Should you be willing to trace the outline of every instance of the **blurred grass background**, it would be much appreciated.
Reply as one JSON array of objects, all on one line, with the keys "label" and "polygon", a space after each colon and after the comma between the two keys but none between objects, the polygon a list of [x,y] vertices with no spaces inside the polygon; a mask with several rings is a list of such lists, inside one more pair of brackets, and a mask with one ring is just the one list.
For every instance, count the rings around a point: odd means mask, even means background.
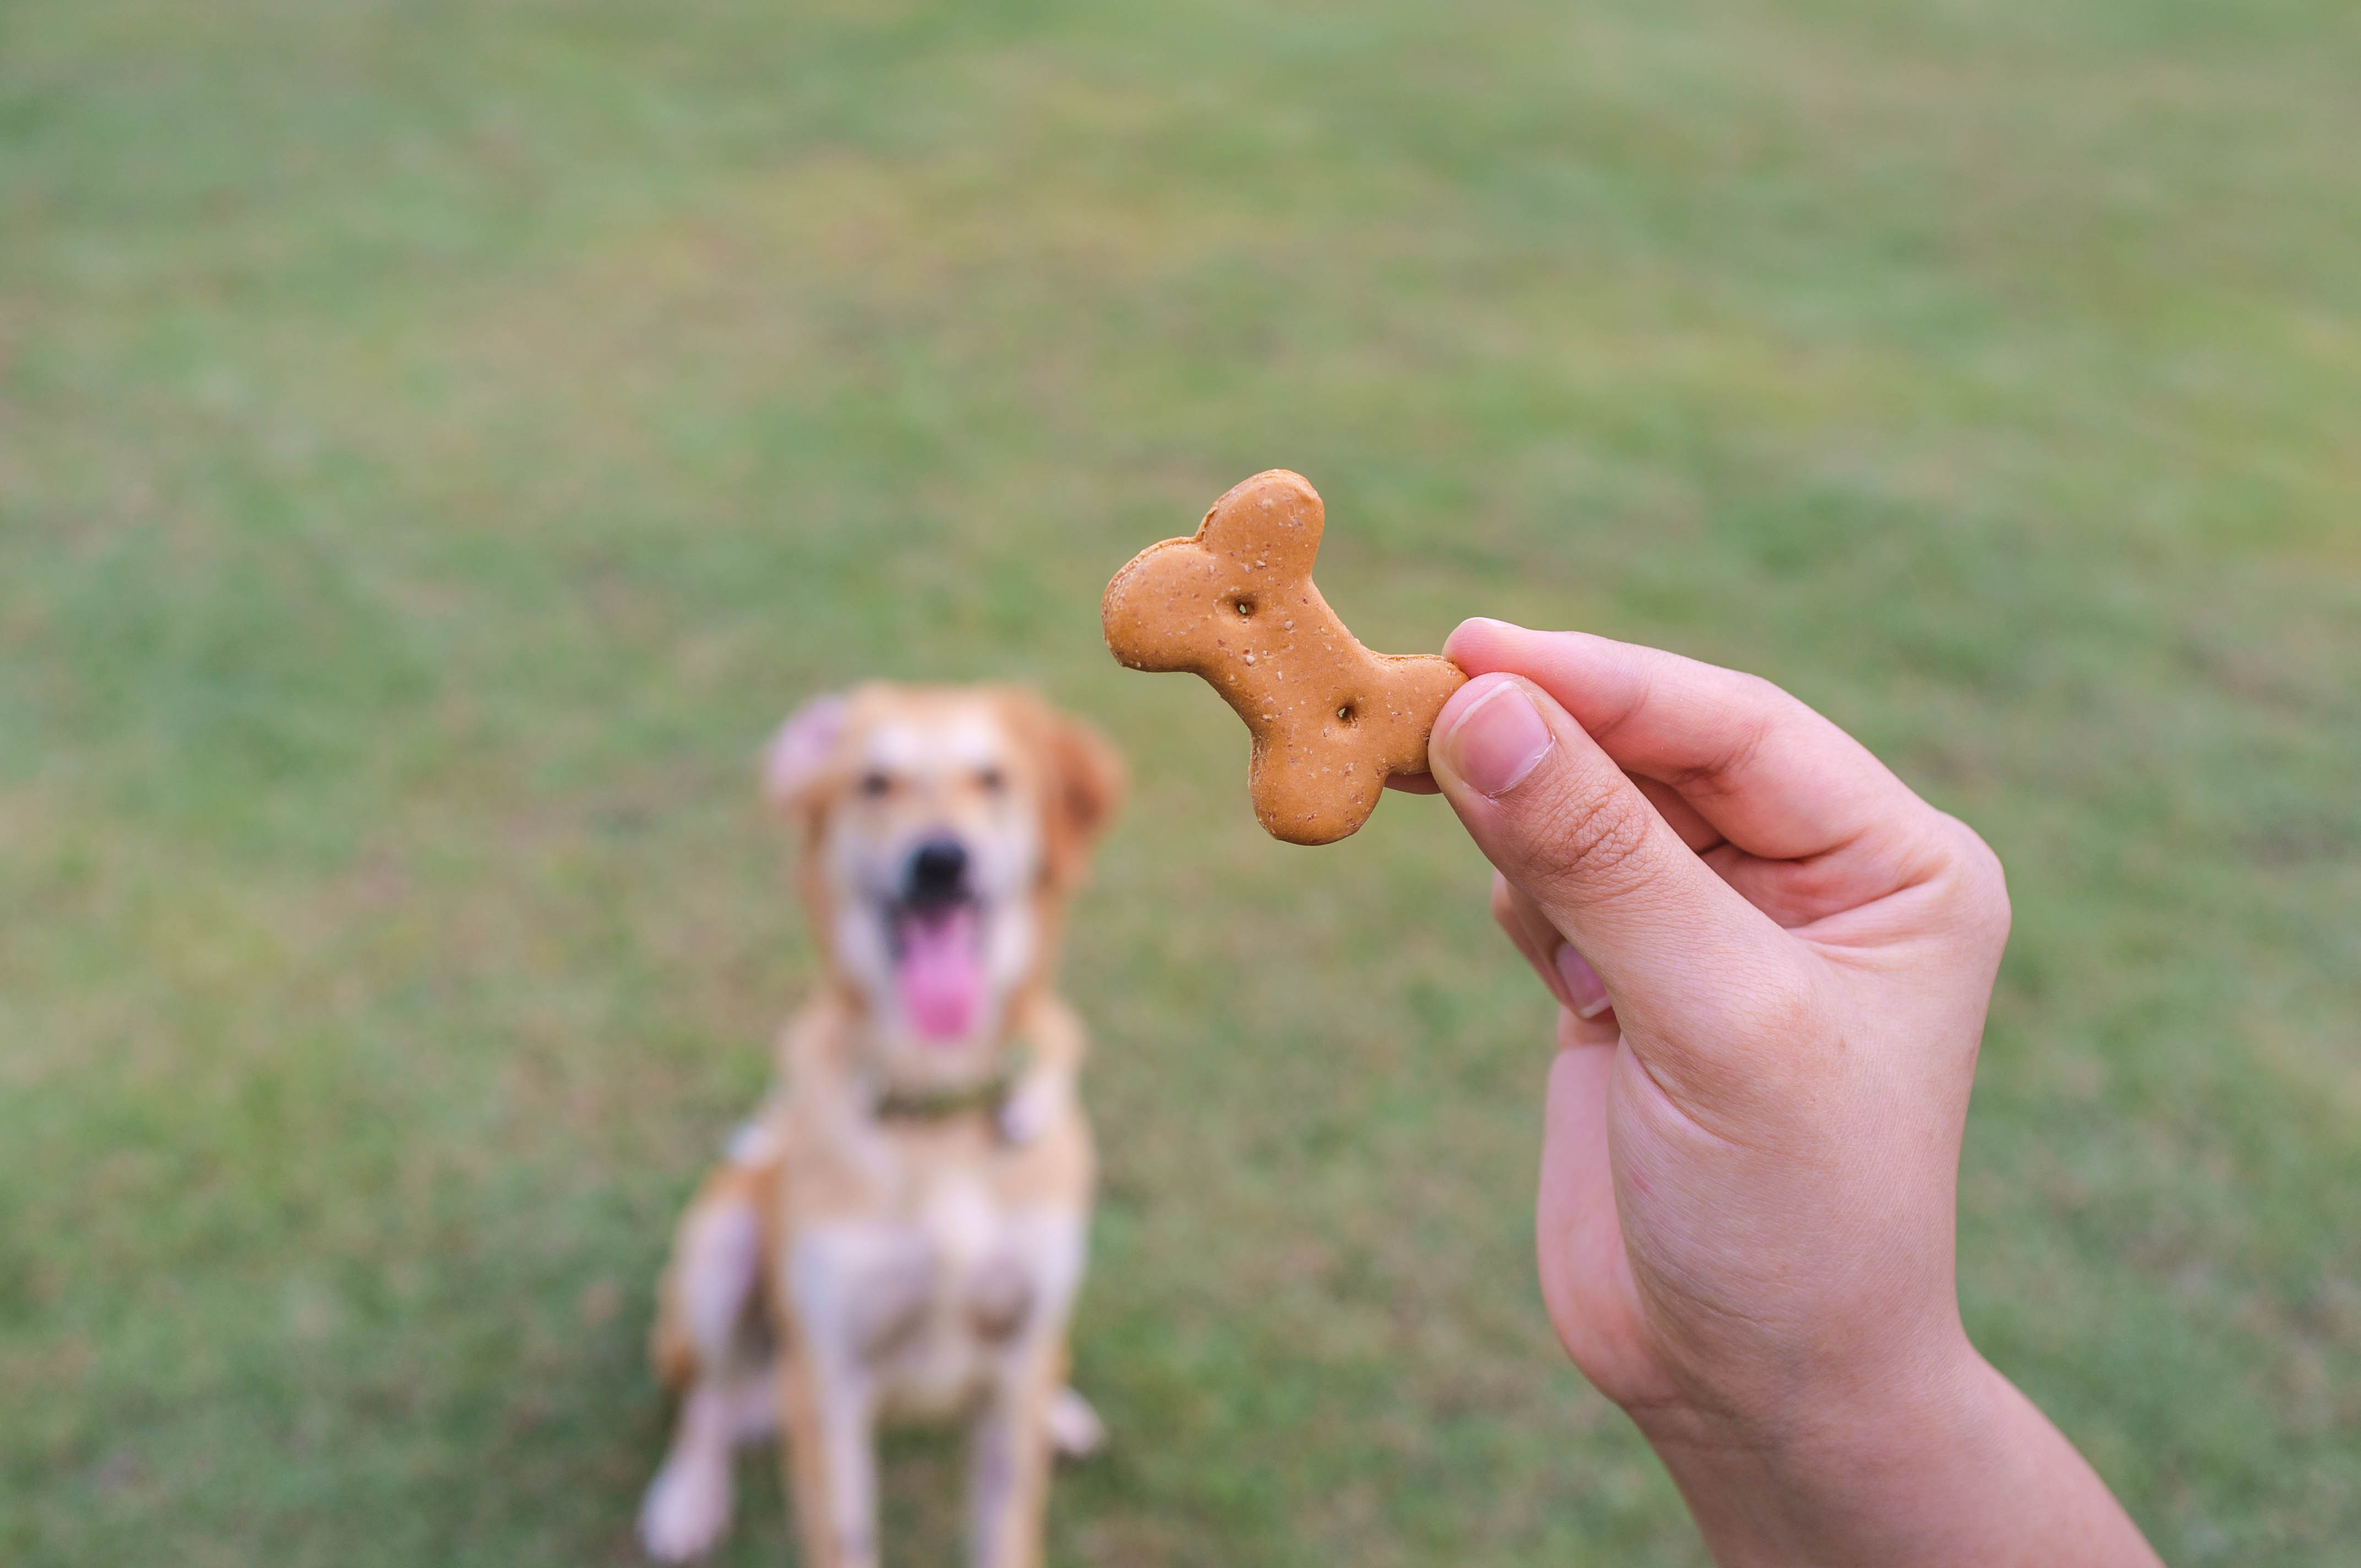
[{"label": "blurred grass background", "polygon": [[[722,1132],[763,1083],[767,1032],[805,986],[806,953],[752,792],[753,750],[795,700],[863,674],[1032,679],[1120,738],[1139,784],[1076,926],[1067,972],[1101,1042],[1090,1087],[1109,1167],[1077,1357],[1115,1448],[1057,1487],[1054,1555],[1090,1563],[1699,1563],[1680,1505],[1641,1443],[1560,1362],[1531,1286],[1528,1223],[1546,1005],[1484,919],[1482,870],[1434,802],[1392,798],[1360,838],[1316,856],[1264,840],[1246,810],[1237,727],[1197,683],[1124,675],[1099,646],[1096,596],[1111,568],[1260,466],[1301,468],[1330,500],[1323,586],[1375,646],[1428,650],[1466,612],[1587,628],[1762,671],[1830,713],[2002,850],[2018,909],[1962,1178],[1962,1288],[1977,1341],[2059,1418],[2176,1563],[2361,1563],[2361,13],[2337,0],[1603,0],[1592,5],[901,3],[11,0],[0,7],[0,1558],[13,1563],[620,1563],[664,1417],[640,1349],[666,1225]],[[953,1454],[923,1440],[896,1445],[889,1542],[906,1562],[949,1560]],[[730,1562],[787,1552],[767,1459]]]}]

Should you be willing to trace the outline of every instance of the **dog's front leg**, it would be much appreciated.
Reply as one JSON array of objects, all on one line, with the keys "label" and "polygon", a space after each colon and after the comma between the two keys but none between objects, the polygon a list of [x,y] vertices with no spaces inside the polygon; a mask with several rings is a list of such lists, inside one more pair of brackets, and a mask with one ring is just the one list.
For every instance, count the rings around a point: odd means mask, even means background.
[{"label": "dog's front leg", "polygon": [[875,1428],[879,1382],[873,1366],[923,1310],[931,1264],[922,1251],[894,1241],[850,1231],[808,1235],[798,1242],[786,1283],[795,1306],[794,1333],[783,1365],[783,1399],[789,1416],[789,1475],[807,1568],[874,1568],[878,1559]]},{"label": "dog's front leg", "polygon": [[802,1549],[801,1562],[810,1568],[877,1568],[877,1550],[873,1389],[865,1376],[840,1376],[840,1368],[825,1366],[797,1351],[783,1358],[783,1400],[788,1414],[787,1474]]},{"label": "dog's front leg", "polygon": [[977,1323],[992,1338],[996,1328],[1005,1333],[989,1397],[972,1429],[969,1486],[969,1552],[972,1568],[1037,1568],[1040,1563],[1053,1446],[1052,1407],[1063,1389],[1067,1369],[1066,1333],[1082,1267],[1085,1220],[1080,1212],[1052,1208],[1020,1215],[1009,1227],[1002,1258],[1026,1280],[1025,1307],[1012,1317],[981,1311]]},{"label": "dog's front leg", "polygon": [[758,1198],[761,1184],[775,1179],[775,1167],[758,1161],[731,1164],[707,1179],[678,1227],[672,1257],[659,1288],[659,1312],[653,1347],[660,1372],[678,1388],[680,1406],[667,1458],[647,1490],[640,1516],[640,1536],[651,1557],[678,1563],[706,1553],[728,1532],[731,1509],[731,1464],[735,1446],[770,1431],[776,1416],[765,1365],[771,1355],[758,1312],[762,1245]]},{"label": "dog's front leg", "polygon": [[969,1479],[969,1555],[972,1568],[1038,1568],[1042,1557],[1044,1528],[1052,1453],[1047,1409],[1061,1381],[1061,1354],[1053,1344],[1027,1352],[1022,1363],[1008,1369],[972,1426]]}]

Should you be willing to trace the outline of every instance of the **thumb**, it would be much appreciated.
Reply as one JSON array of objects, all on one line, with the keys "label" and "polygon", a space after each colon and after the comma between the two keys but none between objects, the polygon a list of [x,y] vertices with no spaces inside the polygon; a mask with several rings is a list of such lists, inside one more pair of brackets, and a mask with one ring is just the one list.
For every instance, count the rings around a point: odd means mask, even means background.
[{"label": "thumb", "polygon": [[1521,676],[1490,673],[1467,683],[1440,713],[1429,751],[1433,775],[1482,851],[1597,970],[1633,1049],[1670,1090],[1681,1081],[1707,1093],[1711,1080],[1747,1071],[1748,1045],[1763,1040],[1765,1021],[1789,1017],[1809,991],[1801,954],[1774,923],[1717,875],[1661,816],[1627,775],[1548,693]]}]

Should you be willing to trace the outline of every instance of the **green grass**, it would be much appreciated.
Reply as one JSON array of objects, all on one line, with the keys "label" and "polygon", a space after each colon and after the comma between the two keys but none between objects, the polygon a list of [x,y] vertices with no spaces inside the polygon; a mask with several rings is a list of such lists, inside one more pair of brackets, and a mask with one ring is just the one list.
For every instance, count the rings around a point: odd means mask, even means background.
[{"label": "green grass", "polygon": [[[1131,1564],[1697,1564],[1693,1532],[1644,1446],[1558,1358],[1531,1285],[1528,1224],[1546,1006],[1486,925],[1480,867],[1435,802],[1394,798],[1352,843],[1315,855],[1264,840],[1246,812],[1237,728],[1197,683],[1124,674],[1098,644],[1096,595],[1112,567],[1259,466],[1301,468],[1331,502],[1323,586],[1376,646],[1430,649],[1467,612],[1595,629],[1763,671],[1829,712],[2002,850],[2018,912],[1968,1138],[1960,1263],[1972,1332],[2087,1451],[2175,1563],[2361,1563],[2361,13],[2336,0],[1844,0],[1340,5],[581,3],[12,0],[0,6],[0,1559],[12,1563],[620,1563],[664,1417],[640,1349],[665,1226],[719,1135],[763,1081],[766,1036],[808,971],[750,761],[766,728],[803,695],[864,674],[1033,679],[1121,740],[1139,782],[1076,927],[1068,975],[1100,1042],[1090,1087],[1109,1167],[1076,1350],[1116,1447],[1056,1492],[1058,1561]],[[890,1545],[948,1561],[953,1455],[928,1440],[896,1448]],[[739,1563],[786,1553],[776,1480],[752,1462]]]}]

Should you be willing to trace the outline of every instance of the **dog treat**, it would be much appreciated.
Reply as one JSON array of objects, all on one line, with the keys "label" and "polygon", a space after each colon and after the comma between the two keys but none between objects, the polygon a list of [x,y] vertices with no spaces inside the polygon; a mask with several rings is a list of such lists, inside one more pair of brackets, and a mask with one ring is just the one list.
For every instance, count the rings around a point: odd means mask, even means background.
[{"label": "dog treat", "polygon": [[1249,786],[1258,821],[1278,839],[1307,846],[1333,842],[1355,832],[1373,811],[1389,773],[1426,773],[1428,740],[1440,707],[1467,676],[1444,657],[1380,655],[1361,645],[1324,600],[1311,577],[1323,524],[1323,504],[1309,482],[1292,471],[1269,470],[1240,483],[1218,499],[1193,537],[1161,541],[1137,554],[1110,582],[1102,605],[1105,638],[1117,661],[1133,669],[1192,672],[1211,683],[1245,721],[1253,738]]}]

